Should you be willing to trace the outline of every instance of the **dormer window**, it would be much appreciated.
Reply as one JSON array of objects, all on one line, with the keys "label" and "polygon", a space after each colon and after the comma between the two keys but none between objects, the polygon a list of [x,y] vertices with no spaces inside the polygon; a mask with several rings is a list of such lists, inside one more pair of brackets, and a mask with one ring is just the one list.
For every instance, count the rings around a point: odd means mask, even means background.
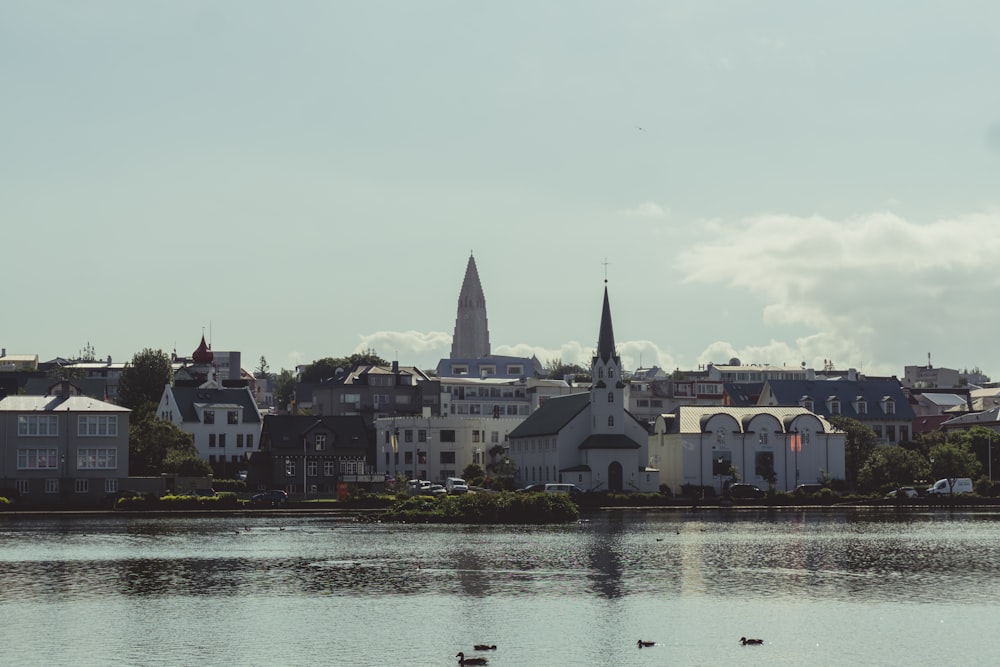
[{"label": "dormer window", "polygon": [[834,415],[841,415],[841,404],[838,398],[834,396],[832,396],[827,399],[829,414]]},{"label": "dormer window", "polygon": [[857,396],[855,406],[857,414],[861,415],[865,415],[868,413],[868,409],[867,402],[863,396]]},{"label": "dormer window", "polygon": [[892,398],[887,396],[882,399],[882,404],[884,413],[888,415],[895,414],[895,402]]},{"label": "dormer window", "polygon": [[804,396],[800,398],[799,402],[799,406],[811,412],[814,411],[814,402],[812,398],[808,396]]}]

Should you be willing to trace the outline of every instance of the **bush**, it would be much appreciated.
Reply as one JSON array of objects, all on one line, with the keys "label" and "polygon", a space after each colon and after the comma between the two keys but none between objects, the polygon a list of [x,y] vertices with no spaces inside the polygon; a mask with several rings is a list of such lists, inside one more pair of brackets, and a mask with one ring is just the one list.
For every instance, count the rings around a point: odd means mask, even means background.
[{"label": "bush", "polygon": [[412,496],[400,500],[381,517],[386,521],[423,523],[526,524],[565,523],[579,519],[579,509],[567,494],[521,494],[510,492],[496,493],[470,493],[453,496],[443,496],[439,498],[428,496]]},{"label": "bush", "polygon": [[2,496],[0,496],[0,509],[4,508],[11,505],[11,501],[7,498]]}]

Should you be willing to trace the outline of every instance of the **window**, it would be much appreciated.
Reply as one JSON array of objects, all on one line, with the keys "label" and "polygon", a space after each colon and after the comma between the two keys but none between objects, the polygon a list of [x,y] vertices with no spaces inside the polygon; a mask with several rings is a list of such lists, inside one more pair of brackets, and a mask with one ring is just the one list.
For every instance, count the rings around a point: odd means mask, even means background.
[{"label": "window", "polygon": [[59,459],[57,448],[26,448],[17,450],[17,466],[18,470],[49,469],[54,470],[58,468]]},{"label": "window", "polygon": [[45,494],[55,494],[59,493],[59,479],[45,479]]},{"label": "window", "polygon": [[113,415],[80,415],[78,418],[78,436],[82,437],[105,436],[117,436],[117,416]]},{"label": "window", "polygon": [[314,460],[309,460],[307,463],[307,476],[314,477],[318,475],[318,461]]},{"label": "window", "polygon": [[53,436],[58,436],[58,418],[54,415],[20,415],[18,418],[18,436],[36,437]]},{"label": "window", "polygon": [[295,476],[295,460],[291,458],[285,458],[285,476],[290,477]]},{"label": "window", "polygon": [[895,402],[890,398],[888,398],[883,401],[884,409],[885,414],[895,414]]},{"label": "window", "polygon": [[244,434],[237,434],[236,437],[236,447],[238,448],[242,448],[244,444]]},{"label": "window", "polygon": [[219,447],[225,448],[226,444],[226,435],[226,433],[219,434],[218,439],[219,443]]},{"label": "window", "polygon": [[767,445],[768,443],[768,432],[766,431],[762,431],[759,436],[759,444],[763,445]]},{"label": "window", "polygon": [[608,392],[608,403],[614,403],[614,393],[612,392]]},{"label": "window", "polygon": [[732,451],[716,450],[718,451],[713,452],[712,469],[712,474],[718,476],[727,475],[730,471],[732,467]]},{"label": "window", "polygon": [[395,403],[398,405],[409,405],[411,402],[411,396],[408,394],[397,394],[395,397]]},{"label": "window", "polygon": [[227,411],[227,423],[232,425],[233,424],[239,424],[239,412],[234,410],[230,410],[232,411]]},{"label": "window", "polygon": [[755,475],[760,478],[767,480],[771,479],[774,469],[774,453],[770,451],[756,452],[755,459]]},{"label": "window", "polygon": [[896,430],[895,425],[890,424],[886,426],[886,437],[889,442],[896,442]]},{"label": "window", "polygon": [[499,433],[498,431],[494,431],[492,432],[491,433],[491,437],[490,442],[493,444],[498,444],[499,442]]},{"label": "window", "polygon": [[314,447],[316,451],[324,451],[326,448],[326,441],[327,439],[325,434],[316,434],[314,438]]},{"label": "window", "polygon": [[456,442],[456,433],[454,429],[442,429],[440,432],[440,442]]},{"label": "window", "polygon": [[609,427],[613,427],[614,425],[614,418],[613,416],[609,416],[608,419],[608,425]]},{"label": "window", "polygon": [[216,447],[216,434],[212,433],[210,433],[208,437],[209,439],[209,447],[213,447],[212,448]]},{"label": "window", "polygon": [[417,431],[417,442],[427,442],[427,432],[424,428]]},{"label": "window", "polygon": [[215,424],[215,412],[212,410],[205,410],[203,416],[203,423],[208,424]]},{"label": "window", "polygon": [[440,451],[439,463],[443,465],[454,465],[456,461],[456,453],[453,451]]},{"label": "window", "polygon": [[105,493],[114,493],[118,491],[118,479],[110,478],[112,479],[104,479],[104,489]]},{"label": "window", "polygon": [[473,430],[472,433],[472,442],[475,443],[479,443],[480,441],[480,431],[478,430]]},{"label": "window", "polygon": [[510,376],[520,376],[524,374],[523,366],[519,365],[507,365],[507,374]]},{"label": "window", "polygon": [[254,440],[254,436],[251,434],[247,434],[246,437],[246,447],[248,448],[252,448],[253,446]]},{"label": "window", "polygon": [[81,470],[110,470],[117,469],[117,448],[80,448],[77,453],[77,468]]},{"label": "window", "polygon": [[839,400],[830,400],[830,413],[833,415],[837,415],[841,414],[841,405]]},{"label": "window", "polygon": [[76,479],[74,487],[75,487],[75,492],[79,494],[84,494],[89,492],[89,480],[85,478],[83,479]]},{"label": "window", "polygon": [[413,429],[406,429],[404,432],[404,443],[413,443]]},{"label": "window", "polygon": [[23,495],[29,493],[30,486],[28,480],[18,479],[16,482],[16,488],[19,494]]},{"label": "window", "polygon": [[867,401],[860,397],[859,397],[857,401],[857,413],[860,415],[864,415],[868,414]]}]

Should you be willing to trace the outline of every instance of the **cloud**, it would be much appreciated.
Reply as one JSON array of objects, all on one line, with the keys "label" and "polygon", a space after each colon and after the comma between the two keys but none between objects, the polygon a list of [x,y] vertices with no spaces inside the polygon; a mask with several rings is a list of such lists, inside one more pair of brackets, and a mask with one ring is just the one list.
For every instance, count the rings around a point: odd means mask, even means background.
[{"label": "cloud", "polygon": [[362,335],[359,343],[353,352],[363,352],[369,349],[374,349],[378,355],[387,360],[397,359],[405,365],[417,365],[423,367],[434,367],[439,359],[447,357],[450,353],[452,335],[444,332],[421,332],[410,330],[408,331],[381,331]]},{"label": "cloud", "polygon": [[[702,353],[703,360],[722,361],[716,354],[738,356],[743,361],[820,365],[824,359],[861,366],[865,360],[899,358],[899,345],[954,345],[948,338],[962,333],[976,304],[985,309],[993,301],[998,282],[993,264],[1000,253],[1000,213],[980,213],[926,223],[912,222],[890,213],[874,213],[843,220],[785,215],[765,215],[728,225],[717,222],[704,225],[708,237],[679,257],[678,266],[688,282],[720,285],[737,291],[730,298],[745,298],[763,302],[761,318],[768,327],[796,327],[804,332],[793,344],[777,342],[739,349],[716,342]],[[897,365],[884,369],[899,373]]]},{"label": "cloud", "polygon": [[656,203],[651,201],[647,201],[639,204],[637,207],[620,211],[621,215],[633,217],[662,218],[668,216],[668,210]]}]

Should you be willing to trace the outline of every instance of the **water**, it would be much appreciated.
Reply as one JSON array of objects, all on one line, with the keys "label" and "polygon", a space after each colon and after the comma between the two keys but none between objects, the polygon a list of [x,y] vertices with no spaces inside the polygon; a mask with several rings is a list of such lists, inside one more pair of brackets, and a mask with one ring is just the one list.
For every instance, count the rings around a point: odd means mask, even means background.
[{"label": "water", "polygon": [[[515,667],[538,664],[639,666],[662,665],[869,665],[992,662],[1000,587],[1000,513],[711,512],[650,512],[601,512],[578,524],[553,527],[387,525],[355,524],[327,516],[37,518],[0,515],[0,663],[24,665],[455,665],[458,650],[471,654],[474,642],[498,645],[489,655],[491,667]],[[740,646],[739,637],[763,637],[764,646]],[[653,648],[637,649],[638,638],[658,642]]]}]

